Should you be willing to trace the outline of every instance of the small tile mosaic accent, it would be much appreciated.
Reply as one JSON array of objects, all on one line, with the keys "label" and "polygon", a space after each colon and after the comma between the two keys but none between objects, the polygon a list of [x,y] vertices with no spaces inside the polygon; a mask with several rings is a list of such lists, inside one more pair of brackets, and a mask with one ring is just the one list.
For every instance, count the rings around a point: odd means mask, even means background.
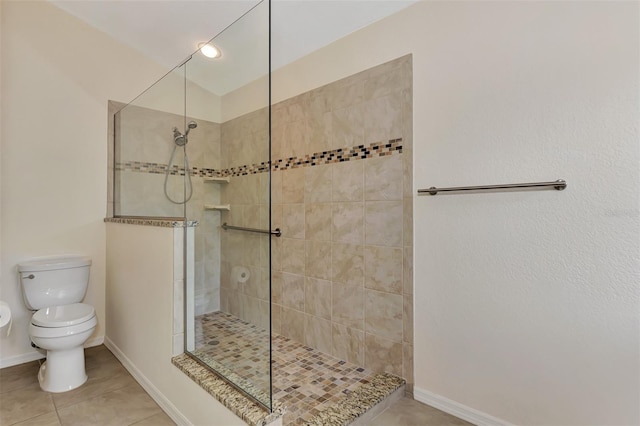
[{"label": "small tile mosaic accent", "polygon": [[[114,169],[117,171],[129,171],[156,174],[166,174],[168,166],[166,164],[134,161],[117,162]],[[195,167],[190,167],[190,173],[192,176],[203,177],[224,177],[221,173],[221,171],[215,171],[214,169]],[[169,170],[169,174],[172,175],[185,176],[185,168],[174,165]]]},{"label": "small tile mosaic accent", "polygon": [[[271,343],[273,347],[273,395],[274,407],[284,407],[285,411],[283,424],[288,425],[342,425],[351,422],[404,384],[404,380],[389,374],[376,374],[359,366],[338,359],[274,333]],[[196,350],[194,354],[249,393],[259,397],[268,398],[269,381],[268,370],[265,360],[269,359],[269,332],[230,315],[220,312],[215,312],[196,317]]]},{"label": "small tile mosaic accent", "polygon": [[132,218],[114,217],[112,218],[105,218],[103,222],[110,223],[115,223],[133,225],[151,226],[160,227],[178,228],[183,227],[197,227],[200,223],[197,221],[186,221],[161,219],[139,218]]},{"label": "small tile mosaic accent", "polygon": [[[398,138],[383,142],[379,142],[347,148],[341,148],[309,154],[299,157],[293,157],[283,158],[272,161],[271,167],[272,171],[291,169],[373,158],[402,153],[402,139]],[[216,170],[207,168],[191,167],[190,172],[191,176],[200,177],[231,177],[262,173],[269,171],[269,162],[263,162],[258,164],[243,165],[221,170]],[[149,163],[134,161],[116,163],[116,171],[127,171],[156,174],[164,174],[167,170],[167,164]],[[185,169],[177,166],[172,166],[168,174],[185,176]]]},{"label": "small tile mosaic accent", "polygon": [[291,157],[274,161],[272,167],[272,171],[283,170],[327,164],[351,161],[385,156],[402,153],[402,138],[389,140],[388,142],[379,142],[370,144],[369,146],[361,145],[350,148],[340,148],[332,150],[315,153],[301,157]]},{"label": "small tile mosaic accent", "polygon": [[226,313],[217,312],[198,316],[195,321],[195,344],[196,350],[192,353],[264,404],[269,406],[269,376],[270,372],[269,357],[269,332]]}]

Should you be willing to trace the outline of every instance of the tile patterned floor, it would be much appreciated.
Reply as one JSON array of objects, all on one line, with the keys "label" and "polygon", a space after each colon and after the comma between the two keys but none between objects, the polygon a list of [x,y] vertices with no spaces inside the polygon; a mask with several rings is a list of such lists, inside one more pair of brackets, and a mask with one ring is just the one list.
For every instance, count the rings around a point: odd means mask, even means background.
[{"label": "tile patterned floor", "polygon": [[[173,422],[144,391],[104,345],[84,350],[89,380],[80,388],[66,393],[54,394],[41,391],[37,382],[38,361],[32,362],[0,370],[0,425],[35,426],[59,426],[63,425],[82,426],[174,426]],[[404,397],[371,421],[370,426],[463,426],[469,423],[413,400]],[[212,421],[211,425],[202,426],[223,426]]]},{"label": "tile patterned floor", "polygon": [[409,398],[402,398],[396,402],[390,407],[375,418],[368,424],[371,426],[467,426],[472,424],[434,408]]},{"label": "tile patterned floor", "polygon": [[175,425],[172,421],[148,395],[105,346],[85,349],[85,359],[89,380],[81,387],[65,393],[48,393],[40,390],[37,377],[40,362],[36,361],[0,370],[0,425],[32,426],[87,425],[141,426],[145,425],[162,426]]},{"label": "tile patterned floor", "polygon": [[[359,366],[335,358],[279,335],[274,335],[272,342],[273,348],[273,398],[287,407],[284,419],[284,425],[299,425],[308,421],[322,410],[334,404],[346,394],[371,381],[376,374]],[[231,380],[260,400],[268,400],[269,379],[268,372],[269,337],[268,332],[228,314],[217,312],[200,316],[196,320],[196,355],[216,369],[226,375],[231,374]]]},{"label": "tile patterned floor", "polygon": [[218,312],[201,315],[195,319],[195,354],[203,361],[265,405],[269,405],[270,370],[269,365],[270,340],[268,331],[238,319],[231,315]]}]

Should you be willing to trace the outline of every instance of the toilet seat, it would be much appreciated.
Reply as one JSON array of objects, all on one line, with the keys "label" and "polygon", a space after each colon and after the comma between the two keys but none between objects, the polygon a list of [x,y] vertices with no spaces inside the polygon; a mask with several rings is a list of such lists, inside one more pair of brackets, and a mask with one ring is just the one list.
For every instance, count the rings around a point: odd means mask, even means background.
[{"label": "toilet seat", "polygon": [[82,333],[93,328],[97,325],[97,320],[95,316],[83,323],[71,326],[61,327],[44,327],[38,326],[32,323],[29,326],[29,334],[31,337],[44,338],[57,338],[70,336]]},{"label": "toilet seat", "polygon": [[38,311],[32,316],[31,323],[29,327],[29,335],[33,337],[48,338],[55,338],[69,336],[82,333],[93,328],[97,325],[97,321],[94,308],[91,305],[80,303],[65,305],[45,308]]},{"label": "toilet seat", "polygon": [[71,304],[44,308],[37,311],[32,317],[31,323],[36,326],[54,328],[71,326],[83,323],[95,316],[95,310],[93,306],[82,303]]}]

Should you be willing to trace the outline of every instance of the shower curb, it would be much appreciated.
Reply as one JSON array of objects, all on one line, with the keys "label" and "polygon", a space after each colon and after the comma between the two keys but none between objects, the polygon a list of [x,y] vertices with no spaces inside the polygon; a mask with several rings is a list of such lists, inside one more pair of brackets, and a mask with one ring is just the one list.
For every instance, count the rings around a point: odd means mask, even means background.
[{"label": "shower curb", "polygon": [[172,358],[172,363],[206,391],[250,426],[267,426],[281,419],[284,413],[284,408],[274,400],[271,414],[270,413],[216,375],[186,354],[183,354]]},{"label": "shower curb", "polygon": [[388,373],[382,373],[376,375],[370,382],[361,386],[352,392],[348,394],[335,404],[319,413],[304,424],[306,426],[345,426],[355,421],[406,384],[406,380]]}]

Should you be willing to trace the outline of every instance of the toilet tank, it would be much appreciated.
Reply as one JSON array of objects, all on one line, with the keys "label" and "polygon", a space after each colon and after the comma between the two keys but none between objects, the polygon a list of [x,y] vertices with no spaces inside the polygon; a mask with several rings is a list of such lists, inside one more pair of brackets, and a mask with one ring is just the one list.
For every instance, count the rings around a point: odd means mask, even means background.
[{"label": "toilet tank", "polygon": [[18,264],[18,271],[24,300],[28,309],[37,310],[47,307],[63,305],[81,302],[85,295],[89,280],[89,274],[91,259],[83,256],[57,256],[53,257],[45,257],[27,260]]}]

